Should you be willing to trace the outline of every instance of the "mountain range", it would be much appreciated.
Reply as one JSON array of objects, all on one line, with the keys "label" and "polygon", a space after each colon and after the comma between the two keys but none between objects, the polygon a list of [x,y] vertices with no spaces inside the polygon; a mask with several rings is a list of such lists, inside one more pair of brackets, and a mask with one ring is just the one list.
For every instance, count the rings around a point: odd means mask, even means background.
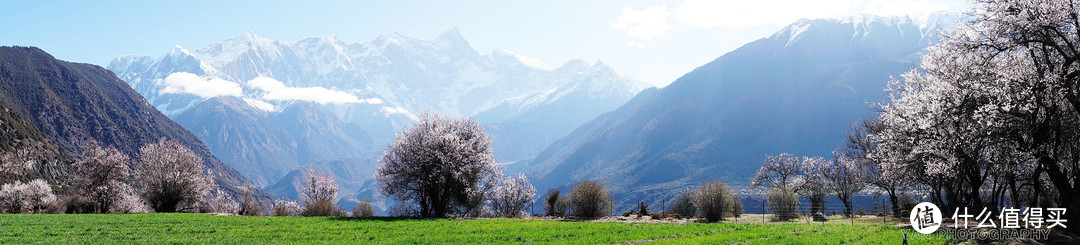
[{"label": "mountain range", "polygon": [[833,149],[842,143],[843,132],[859,119],[872,114],[870,104],[886,98],[885,87],[890,78],[918,66],[920,55],[942,29],[950,27],[959,18],[954,14],[938,13],[921,25],[905,17],[858,16],[846,19],[799,20],[768,37],[747,44],[689,72],[665,88],[646,90],[612,112],[606,113],[576,129],[566,137],[559,139],[521,169],[539,189],[558,188],[565,190],[576,181],[591,179],[607,184],[613,191],[620,211],[642,201],[659,206],[663,200],[671,200],[682,190],[710,180],[722,180],[737,187],[746,187],[766,155],[787,152],[799,155],[830,156]]}]

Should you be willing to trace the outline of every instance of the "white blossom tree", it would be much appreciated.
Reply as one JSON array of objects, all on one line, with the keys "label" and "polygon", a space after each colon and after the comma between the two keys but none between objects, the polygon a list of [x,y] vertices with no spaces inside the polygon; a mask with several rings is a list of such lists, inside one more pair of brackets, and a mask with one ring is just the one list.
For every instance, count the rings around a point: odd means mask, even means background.
[{"label": "white blossom tree", "polygon": [[301,214],[302,210],[300,203],[293,201],[279,200],[275,200],[273,206],[273,216],[298,216]]},{"label": "white blossom tree", "polygon": [[751,185],[757,187],[765,187],[784,188],[790,190],[795,190],[802,183],[801,176],[801,165],[799,157],[789,153],[782,153],[778,155],[768,155],[760,168],[751,178]]},{"label": "white blossom tree", "polygon": [[202,212],[210,213],[239,214],[240,204],[229,195],[223,189],[218,189],[209,192],[209,193],[201,198]]},{"label": "white blossom tree", "polygon": [[855,194],[865,189],[866,185],[861,168],[860,163],[853,159],[841,154],[837,154],[832,161],[828,161],[824,167],[823,175],[826,182],[825,187],[844,204],[843,214],[846,216],[852,216],[852,199]]},{"label": "white blossom tree", "polygon": [[[978,2],[970,21],[943,36],[944,41],[933,46],[923,60],[921,70],[913,70],[891,85],[892,95],[881,116],[885,129],[878,137],[884,176],[909,177],[920,182],[935,193],[931,196],[950,205],[993,206],[1008,189],[1016,203],[1020,186],[1030,186],[1029,206],[1055,205],[1070,208],[1080,208],[1080,202],[1072,195],[1079,190],[1080,148],[1080,104],[1080,5],[1074,0],[997,0]],[[1067,213],[1067,217],[1080,218],[1079,214]],[[1043,197],[1050,193],[1056,193],[1057,197]],[[1051,190],[1042,188],[1049,181]],[[1080,228],[1069,228],[1077,233]]]},{"label": "white blossom tree", "polygon": [[515,176],[509,176],[500,180],[498,184],[492,189],[488,203],[490,210],[497,216],[504,217],[524,215],[526,209],[530,206],[532,198],[536,195],[536,190],[523,173]]},{"label": "white blossom tree", "polygon": [[396,135],[393,143],[386,151],[381,159],[375,178],[380,184],[381,193],[409,205],[415,205],[419,215],[423,217],[445,217],[449,215],[468,215],[477,212],[483,203],[484,197],[500,174],[491,149],[492,139],[476,121],[470,118],[453,118],[426,111],[419,115],[419,120],[410,128]]},{"label": "white blossom tree", "polygon": [[803,156],[799,166],[800,170],[797,185],[795,192],[807,198],[810,202],[810,208],[809,212],[813,215],[824,214],[825,210],[825,202],[830,190],[828,187],[829,184],[826,177],[829,162],[822,157],[814,156]]},{"label": "white blossom tree", "polygon": [[128,165],[129,157],[112,147],[104,148],[100,145],[94,144],[85,151],[81,160],[74,164],[75,171],[74,182],[77,191],[93,203],[95,212],[109,212],[114,204],[124,193],[125,188],[130,189],[124,182],[129,176]]},{"label": "white blossom tree", "polygon": [[116,190],[117,194],[116,198],[111,205],[108,212],[115,213],[146,213],[151,211],[146,203],[134,188],[126,184],[120,184]]},{"label": "white blossom tree", "polygon": [[303,208],[302,215],[307,216],[333,216],[337,210],[335,202],[339,187],[333,177],[327,174],[318,172],[313,166],[305,171],[303,185],[301,191],[302,206]]},{"label": "white blossom tree", "polygon": [[56,197],[52,192],[51,186],[45,181],[41,179],[36,179],[26,183],[17,181],[0,186],[0,210],[5,210],[10,213],[38,213],[49,203],[56,201]]},{"label": "white blossom tree", "polygon": [[875,193],[883,193],[887,195],[892,207],[893,215],[897,217],[901,215],[899,204],[901,194],[911,183],[903,172],[889,171],[894,174],[901,173],[893,176],[884,175],[883,169],[887,158],[878,146],[877,136],[884,130],[884,125],[877,117],[865,118],[852,126],[851,130],[845,133],[845,140],[843,145],[834,152],[838,160],[852,162],[856,168],[856,174],[863,182],[877,188]]},{"label": "white blossom tree", "polygon": [[200,198],[208,194],[213,185],[209,173],[204,172],[202,159],[189,149],[174,141],[162,139],[155,143],[148,144],[141,147],[139,157],[140,163],[136,168],[136,182],[144,198],[149,202],[152,209],[157,212],[195,211]]},{"label": "white blossom tree", "polygon": [[775,200],[784,201],[786,205],[781,205],[776,207],[784,207],[784,212],[789,212],[794,210],[787,210],[787,199],[793,198],[794,194],[798,194],[807,198],[811,204],[809,212],[814,213],[824,213],[824,203],[829,191],[825,174],[828,162],[823,157],[809,156],[799,157],[789,153],[782,153],[778,155],[767,155],[764,163],[751,178],[751,186],[769,188]]}]

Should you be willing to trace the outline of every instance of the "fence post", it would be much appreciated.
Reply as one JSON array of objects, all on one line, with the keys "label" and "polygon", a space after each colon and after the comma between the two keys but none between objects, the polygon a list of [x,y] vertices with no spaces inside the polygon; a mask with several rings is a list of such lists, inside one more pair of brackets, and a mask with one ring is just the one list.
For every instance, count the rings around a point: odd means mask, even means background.
[{"label": "fence post", "polygon": [[766,215],[765,208],[765,201],[767,200],[763,199],[762,202],[762,217],[763,225],[765,222],[765,213]]}]

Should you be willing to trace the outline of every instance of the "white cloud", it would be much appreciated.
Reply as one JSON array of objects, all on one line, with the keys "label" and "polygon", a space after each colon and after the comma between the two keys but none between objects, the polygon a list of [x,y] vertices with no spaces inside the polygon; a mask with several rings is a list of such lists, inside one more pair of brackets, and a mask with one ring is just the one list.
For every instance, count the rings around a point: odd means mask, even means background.
[{"label": "white cloud", "polygon": [[217,78],[204,78],[194,74],[185,72],[179,72],[171,74],[164,79],[159,81],[166,86],[160,90],[158,94],[179,94],[183,93],[196,95],[202,98],[210,98],[220,96],[231,96],[238,97],[242,95],[242,89],[239,84],[221,79]]},{"label": "white cloud", "polygon": [[[623,7],[623,14],[612,24],[612,28],[628,30],[628,36],[647,42],[671,29],[680,28],[702,29],[709,28],[738,28],[768,25],[786,25],[800,19],[833,18],[841,18],[861,14],[869,14],[887,16],[900,16],[907,15],[916,20],[921,20],[937,11],[962,11],[970,8],[970,4],[963,0],[818,0],[814,1],[800,0],[765,0],[743,1],[687,0],[673,8],[673,13],[668,13],[666,5],[654,6],[638,11]],[[630,46],[640,46],[640,42],[632,42]]]},{"label": "white cloud", "polygon": [[374,104],[381,104],[383,101],[377,98],[365,99],[360,99],[356,96],[343,91],[334,90],[321,87],[288,87],[283,83],[272,78],[266,77],[258,77],[247,82],[245,86],[263,91],[261,99],[268,101],[287,101],[291,100],[306,101],[322,104],[326,104],[330,103],[337,104],[363,103]]},{"label": "white cloud", "polygon": [[244,101],[249,105],[257,109],[259,109],[265,111],[274,111],[275,107],[271,104],[267,102],[261,100],[249,98],[244,98],[243,101]]},{"label": "white cloud", "polygon": [[407,109],[399,106],[397,107],[382,107],[381,110],[387,116],[391,114],[410,114]]},{"label": "white cloud", "polygon": [[627,31],[628,36],[640,39],[646,41],[650,41],[654,38],[663,34],[673,27],[667,22],[671,13],[667,11],[667,7],[663,5],[660,6],[654,6],[640,10],[635,10],[628,7],[622,9],[622,15],[610,26],[613,28]]}]

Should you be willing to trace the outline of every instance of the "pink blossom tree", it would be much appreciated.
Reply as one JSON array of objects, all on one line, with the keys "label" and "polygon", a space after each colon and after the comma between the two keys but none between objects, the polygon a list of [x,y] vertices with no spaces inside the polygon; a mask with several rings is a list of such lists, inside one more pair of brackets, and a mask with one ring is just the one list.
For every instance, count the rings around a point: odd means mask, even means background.
[{"label": "pink blossom tree", "polygon": [[515,176],[509,176],[500,180],[498,184],[491,190],[490,198],[488,201],[488,205],[493,214],[500,217],[517,216],[524,214],[526,209],[530,206],[532,199],[536,194],[536,190],[523,173]]},{"label": "pink blossom tree", "polygon": [[96,143],[83,153],[82,159],[74,164],[75,171],[74,182],[77,191],[88,199],[94,206],[95,212],[109,212],[113,205],[121,196],[126,185],[124,181],[129,177],[128,164],[129,158],[114,147],[104,148]]},{"label": "pink blossom tree", "polygon": [[415,205],[418,215],[424,217],[445,217],[449,215],[468,215],[476,213],[483,204],[484,197],[493,185],[499,173],[491,148],[492,139],[476,121],[470,118],[453,118],[426,111],[419,115],[418,121],[410,128],[396,135],[393,143],[386,151],[381,159],[375,178],[380,184],[381,193],[409,205]]},{"label": "pink blossom tree", "polygon": [[305,216],[333,216],[338,209],[335,203],[339,186],[337,184],[335,179],[330,175],[316,171],[314,167],[306,169],[304,176],[304,181],[301,190],[301,197],[303,210],[301,214]]},{"label": "pink blossom tree", "polygon": [[157,212],[195,211],[200,198],[208,194],[213,185],[209,173],[205,172],[202,159],[189,149],[174,141],[162,139],[158,142],[145,145],[140,148],[139,160],[140,164],[136,168],[136,182],[144,198],[149,202],[152,209]]}]

